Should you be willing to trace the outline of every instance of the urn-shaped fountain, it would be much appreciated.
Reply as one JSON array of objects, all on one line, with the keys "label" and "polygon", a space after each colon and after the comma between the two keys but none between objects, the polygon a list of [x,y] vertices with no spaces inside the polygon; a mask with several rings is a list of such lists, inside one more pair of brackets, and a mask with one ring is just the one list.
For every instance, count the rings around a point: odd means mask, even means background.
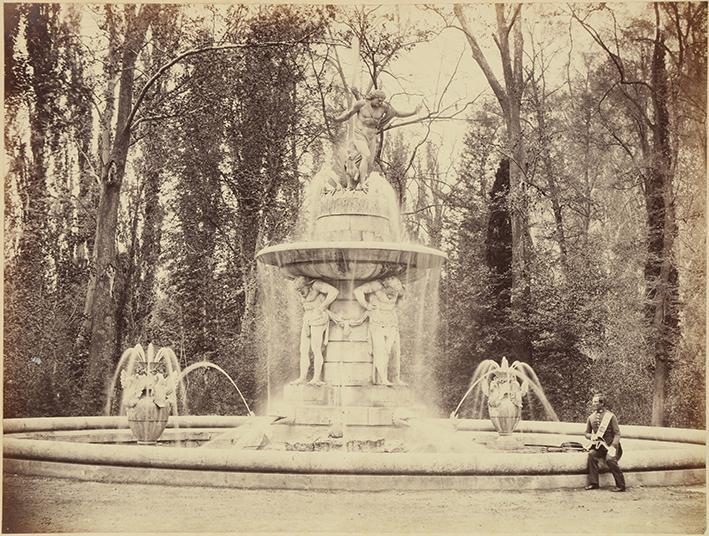
[{"label": "urn-shaped fountain", "polygon": [[483,393],[487,396],[489,416],[492,423],[500,436],[507,436],[513,433],[521,418],[522,402],[522,397],[527,394],[529,386],[525,379],[521,384],[517,381],[517,375],[513,368],[509,366],[507,359],[503,358],[500,367],[496,369],[482,385]]},{"label": "urn-shaped fountain", "polygon": [[156,353],[151,343],[146,354],[140,344],[124,353],[129,365],[121,371],[120,379],[123,390],[122,407],[125,411],[130,429],[139,444],[155,444],[166,427],[170,414],[177,406],[175,394],[180,372],[172,366],[176,361],[174,354],[169,348],[163,348]]}]

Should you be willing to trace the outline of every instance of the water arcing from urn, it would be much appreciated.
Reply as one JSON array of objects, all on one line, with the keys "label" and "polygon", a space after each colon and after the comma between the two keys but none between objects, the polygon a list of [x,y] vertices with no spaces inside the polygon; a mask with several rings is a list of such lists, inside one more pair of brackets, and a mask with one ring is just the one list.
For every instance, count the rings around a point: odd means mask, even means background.
[{"label": "water arcing from urn", "polygon": [[493,376],[504,373],[529,386],[529,391],[525,394],[527,406],[531,406],[529,396],[534,395],[544,409],[546,419],[555,421],[559,420],[553,408],[547,398],[535,372],[527,363],[516,361],[509,365],[507,359],[503,357],[500,364],[490,359],[483,360],[477,367],[471,379],[468,389],[450,416],[457,416],[467,399],[470,405],[469,415],[475,419],[481,419],[487,417],[484,412],[485,406],[485,400],[487,396],[485,390],[488,383]]},{"label": "water arcing from urn", "polygon": [[[152,342],[145,351],[140,344],[124,351],[115,369],[107,393],[104,414],[108,416],[112,414],[119,377],[131,378],[137,374],[144,375],[160,375],[174,382],[174,392],[168,396],[172,414],[178,416],[180,406],[185,414],[189,412],[185,379],[192,371],[199,369],[211,369],[216,370],[228,380],[237,392],[248,414],[253,414],[246,400],[237,384],[225,370],[216,364],[206,361],[194,363],[182,370],[178,360],[172,349],[167,347],[162,348],[156,352]],[[125,390],[122,390],[119,400],[119,415],[125,415]]]},{"label": "water arcing from urn", "polygon": [[206,361],[202,361],[190,365],[180,372],[179,378],[181,382],[192,371],[202,368],[208,369],[209,368],[216,370],[226,377],[227,379],[236,390],[241,400],[245,407],[247,414],[251,415],[252,412],[247,402],[237,384],[225,370],[216,364]]},{"label": "water arcing from urn", "polygon": [[[146,350],[139,344],[127,349],[123,352],[115,369],[106,392],[106,402],[103,413],[108,416],[112,414],[114,404],[116,400],[116,393],[119,376],[123,371],[129,376],[134,375],[139,367],[144,374],[159,373],[169,376],[180,372],[180,364],[172,349],[165,347],[159,349],[156,353],[154,345],[150,343]],[[173,410],[177,415],[178,409],[178,400],[182,409],[187,410],[187,396],[184,382],[180,377],[175,387]],[[121,416],[125,414],[123,390],[119,399],[118,411]]]}]

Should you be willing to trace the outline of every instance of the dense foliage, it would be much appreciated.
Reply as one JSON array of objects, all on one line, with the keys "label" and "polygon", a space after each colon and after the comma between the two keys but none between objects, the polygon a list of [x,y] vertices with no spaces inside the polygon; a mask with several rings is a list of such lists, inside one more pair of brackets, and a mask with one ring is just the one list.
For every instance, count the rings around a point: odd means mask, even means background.
[{"label": "dense foliage", "polygon": [[[4,399],[5,417],[98,413],[122,350],[138,343],[173,347],[183,367],[205,359],[221,367],[235,380],[252,406],[263,408],[273,391],[296,370],[298,299],[274,272],[257,267],[254,256],[263,247],[297,236],[304,188],[328,157],[330,144],[345,134],[330,118],[353,102],[352,82],[360,92],[382,85],[400,110],[423,99],[423,112],[383,132],[377,163],[396,190],[409,238],[443,249],[450,260],[436,278],[409,288],[402,329],[403,373],[438,414],[448,414],[460,400],[478,364],[487,359],[524,360],[534,368],[561,420],[582,420],[592,392],[605,391],[622,422],[704,427],[705,345],[706,3],[622,6],[570,6],[550,13],[545,6],[488,6],[492,23],[504,24],[489,45],[458,33],[460,47],[471,47],[431,94],[415,86],[438,41],[460,24],[482,24],[467,11],[412,7],[407,17],[398,9],[349,7],[5,4],[5,30]],[[212,370],[199,370],[188,376],[189,411],[196,413],[243,413],[244,407],[226,379]],[[550,34],[567,35],[587,35],[592,53],[579,53],[574,43]],[[350,48],[356,42],[362,68],[350,79]],[[490,87],[473,95],[466,69]],[[536,35],[539,19],[559,31]],[[541,408],[531,401],[524,416],[541,417]],[[451,96],[458,84],[463,97]]]}]

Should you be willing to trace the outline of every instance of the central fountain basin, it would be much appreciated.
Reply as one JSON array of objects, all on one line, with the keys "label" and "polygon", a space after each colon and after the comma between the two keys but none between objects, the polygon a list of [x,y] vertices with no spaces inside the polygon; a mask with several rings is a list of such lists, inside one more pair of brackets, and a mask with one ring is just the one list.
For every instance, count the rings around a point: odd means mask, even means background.
[{"label": "central fountain basin", "polygon": [[[455,448],[467,445],[466,451],[380,452],[296,452],[276,450],[242,450],[235,448],[176,448],[137,445],[130,438],[126,417],[85,418],[8,419],[4,421],[4,466],[6,472],[109,482],[129,482],[247,488],[381,490],[390,489],[548,489],[584,487],[586,479],[586,454],[582,452],[545,452],[543,448],[529,450],[523,443],[556,444],[567,440],[580,441],[584,427],[582,423],[527,421],[521,423],[513,435],[521,446],[519,450],[498,450],[495,446],[495,431],[488,420],[421,420],[422,428],[435,431],[447,429],[456,435]],[[621,463],[630,487],[640,485],[680,485],[699,484],[705,481],[705,435],[703,431],[625,425],[623,429],[625,452]],[[205,416],[172,418],[160,444],[175,445],[177,441],[194,446],[254,420],[254,418]],[[609,486],[613,479],[604,472],[600,484]],[[255,418],[260,424],[276,427],[263,418]],[[396,438],[397,431],[388,430]]]},{"label": "central fountain basin", "polygon": [[334,281],[367,280],[396,276],[409,281],[419,279],[424,276],[427,270],[439,268],[446,259],[445,253],[435,249],[415,244],[406,244],[387,242],[308,242],[281,244],[264,248],[255,258],[269,265],[277,266],[287,275],[291,277],[303,276]]}]

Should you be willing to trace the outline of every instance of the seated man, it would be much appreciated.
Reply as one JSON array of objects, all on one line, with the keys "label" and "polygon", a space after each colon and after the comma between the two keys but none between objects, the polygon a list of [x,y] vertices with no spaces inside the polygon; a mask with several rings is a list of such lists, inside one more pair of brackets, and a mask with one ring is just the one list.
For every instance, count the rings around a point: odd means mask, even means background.
[{"label": "seated man", "polygon": [[598,460],[604,459],[614,478],[616,486],[611,490],[617,492],[623,492],[626,488],[624,476],[618,464],[623,452],[620,443],[620,430],[616,416],[605,408],[605,398],[603,394],[598,394],[593,397],[592,402],[593,413],[587,419],[585,435],[587,439],[591,440],[591,445],[588,455],[588,483],[585,490],[599,489],[599,477]]}]

